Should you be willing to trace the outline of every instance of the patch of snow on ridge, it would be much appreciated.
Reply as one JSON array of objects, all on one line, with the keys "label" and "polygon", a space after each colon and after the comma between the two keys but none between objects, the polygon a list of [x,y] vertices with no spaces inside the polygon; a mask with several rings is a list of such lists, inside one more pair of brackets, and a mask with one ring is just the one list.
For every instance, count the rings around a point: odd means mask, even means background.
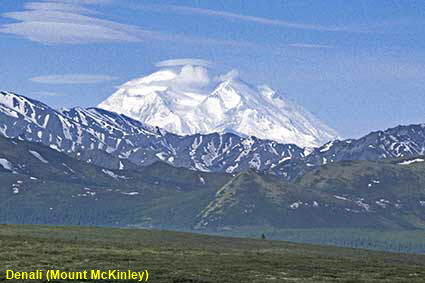
[{"label": "patch of snow on ridge", "polygon": [[418,159],[409,160],[398,163],[400,165],[409,165],[414,163],[425,162],[425,160],[421,158],[416,158]]},{"label": "patch of snow on ridge", "polygon": [[121,192],[122,194],[131,196],[138,195],[139,195],[139,192]]},{"label": "patch of snow on ridge", "polygon": [[125,115],[143,122],[149,125],[156,126],[180,135],[186,135],[199,133],[204,134],[216,132],[230,132],[243,136],[253,136],[263,139],[275,140],[282,143],[292,143],[304,147],[317,147],[338,137],[336,132],[325,125],[304,109],[280,95],[266,85],[254,86],[240,79],[234,70],[225,75],[214,75],[212,70],[195,60],[179,60],[188,64],[159,64],[160,70],[144,77],[132,80],[122,85],[117,91],[104,101],[100,103],[98,107]]},{"label": "patch of snow on ridge", "polygon": [[302,206],[303,202],[299,201],[298,201],[296,202],[295,202],[290,205],[289,204],[289,208],[294,209],[296,209],[300,207],[301,204]]},{"label": "patch of snow on ridge", "polygon": [[328,143],[323,146],[322,147],[319,151],[323,153],[324,152],[328,151],[333,145],[334,144],[333,141],[332,141]]},{"label": "patch of snow on ridge", "polygon": [[349,201],[349,199],[341,196],[335,195],[334,196],[335,198],[341,200]]},{"label": "patch of snow on ridge", "polygon": [[116,180],[121,179],[128,179],[128,177],[119,175],[114,173],[114,172],[111,171],[106,169],[102,169],[102,172],[107,175]]},{"label": "patch of snow on ridge", "polygon": [[107,175],[113,178],[114,179],[118,180],[119,176],[113,172],[109,170],[105,169],[102,169],[102,172]]},{"label": "patch of snow on ridge", "polygon": [[389,203],[390,205],[390,202],[389,201],[384,199],[381,199],[375,202],[375,203],[381,207],[384,208],[386,208]]},{"label": "patch of snow on ridge", "polygon": [[6,159],[2,158],[0,158],[0,167],[1,165],[4,169],[9,170],[13,170],[13,166],[11,162]]},{"label": "patch of snow on ridge", "polygon": [[31,154],[37,159],[43,163],[48,164],[46,163],[50,163],[40,155],[37,151],[29,150],[30,155]]}]

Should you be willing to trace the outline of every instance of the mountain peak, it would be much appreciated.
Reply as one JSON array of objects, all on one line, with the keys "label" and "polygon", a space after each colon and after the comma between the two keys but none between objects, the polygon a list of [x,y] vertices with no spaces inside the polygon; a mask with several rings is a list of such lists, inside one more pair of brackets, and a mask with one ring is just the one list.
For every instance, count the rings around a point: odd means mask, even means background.
[{"label": "mountain peak", "polygon": [[214,70],[205,64],[196,65],[198,61],[185,59],[178,64],[159,64],[160,69],[152,74],[132,80],[120,86],[116,92],[97,106],[101,108],[123,114],[147,124],[160,127],[179,135],[187,135],[199,133],[206,134],[216,132],[231,132],[243,136],[255,136],[259,138],[273,140],[283,143],[297,144],[302,147],[314,147],[337,138],[336,132],[325,125],[304,109],[280,95],[274,90],[266,85],[255,86],[240,79],[237,70],[232,70],[226,74],[222,75],[213,74]]}]

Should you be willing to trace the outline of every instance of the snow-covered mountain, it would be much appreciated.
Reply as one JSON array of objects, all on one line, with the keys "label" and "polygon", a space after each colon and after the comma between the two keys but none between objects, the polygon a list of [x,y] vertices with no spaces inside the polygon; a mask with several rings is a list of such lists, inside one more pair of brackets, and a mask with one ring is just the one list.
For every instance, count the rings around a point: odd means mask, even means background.
[{"label": "snow-covered mountain", "polygon": [[23,96],[8,92],[0,92],[0,134],[6,137],[17,138],[27,141],[41,143],[78,159],[104,167],[112,169],[126,169],[132,166],[145,166],[157,161],[163,161],[177,167],[182,167],[202,171],[225,172],[231,173],[245,170],[251,167],[290,178],[294,176],[291,161],[303,158],[304,149],[292,144],[280,144],[274,141],[259,139],[255,137],[243,137],[230,133],[197,134],[188,136],[179,136],[158,128],[147,126],[140,122],[129,117],[105,110],[96,108],[83,109],[79,107],[68,109],[55,110],[43,103]]},{"label": "snow-covered mountain", "polygon": [[0,135],[43,144],[77,159],[110,169],[130,169],[136,166],[145,166],[160,160],[176,167],[182,167],[200,171],[236,173],[252,168],[264,173],[276,175],[288,180],[292,180],[317,167],[325,164],[343,160],[379,160],[388,158],[413,157],[425,154],[425,125],[400,126],[383,131],[373,132],[360,139],[336,140],[314,149],[307,156],[305,150],[293,144],[284,144],[269,140],[265,140],[254,137],[242,137],[232,133],[197,134],[185,136],[180,136],[156,127],[148,126],[141,122],[123,115],[97,108],[84,109],[80,107],[56,110],[41,102],[9,92],[0,92]]},{"label": "snow-covered mountain", "polygon": [[419,125],[399,126],[382,131],[378,131],[372,132],[365,136],[358,139],[336,140],[328,143],[314,150],[307,158],[307,162],[314,164],[321,165],[328,163],[344,160],[373,160],[388,159],[404,157],[413,157],[425,154],[425,124],[417,124]]},{"label": "snow-covered mountain", "polygon": [[158,71],[144,77],[132,80],[124,84],[112,95],[98,105],[99,108],[126,115],[149,125],[156,126],[178,135],[205,134],[219,132],[228,132],[243,136],[254,136],[261,139],[268,139],[283,143],[289,143],[296,144],[301,147],[315,147],[337,138],[337,133],[305,110],[276,92],[266,85],[254,86],[238,78],[236,70],[224,75],[211,75],[209,69],[204,66],[195,65],[193,61],[188,64],[171,65],[167,64]]}]

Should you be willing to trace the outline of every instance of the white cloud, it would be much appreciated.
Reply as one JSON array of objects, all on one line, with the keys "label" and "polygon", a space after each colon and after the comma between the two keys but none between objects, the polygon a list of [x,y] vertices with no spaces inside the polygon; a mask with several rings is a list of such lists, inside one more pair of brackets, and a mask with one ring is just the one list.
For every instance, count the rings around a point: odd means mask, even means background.
[{"label": "white cloud", "polygon": [[41,76],[30,78],[30,81],[37,83],[50,84],[91,84],[109,81],[117,79],[117,78],[112,76],[106,75],[81,74],[64,74],[60,75],[53,75]]},{"label": "white cloud", "polygon": [[93,11],[75,3],[75,2],[68,3],[54,2],[29,2],[31,3],[27,3],[24,7],[29,10],[53,11],[65,11],[72,12],[93,13]]},{"label": "white cloud", "polygon": [[66,23],[55,23],[53,26],[51,23],[43,22],[23,22],[23,23],[7,25],[5,28],[0,30],[5,33],[10,33],[22,36],[36,42],[52,44],[59,43],[73,43],[71,44],[79,43],[102,42],[120,42],[124,41],[131,42],[135,42],[139,41],[137,37],[132,36],[122,31],[117,31],[99,26],[89,26],[80,24]]},{"label": "white cloud", "polygon": [[[18,22],[0,25],[0,33],[7,33],[23,37],[35,42],[50,44],[75,44],[109,42],[121,43],[126,42],[149,42],[162,41],[177,42],[194,45],[219,45],[243,48],[267,48],[259,44],[228,39],[218,39],[178,34],[172,34],[150,30],[134,25],[120,23],[100,18],[101,13],[97,10],[91,9],[92,5],[118,4],[110,0],[76,0],[72,1],[60,0],[44,0],[46,1],[30,2],[24,5],[25,11],[9,12],[1,15]],[[162,12],[171,12],[194,13],[256,22],[265,24],[280,25],[299,28],[316,29],[321,27],[284,22],[249,16],[245,16],[232,13],[196,8],[168,5],[143,6],[138,8],[156,10]],[[328,48],[324,45],[304,44],[289,44],[288,47],[308,48]],[[200,61],[196,63],[205,67],[209,67],[210,63]],[[172,61],[166,61],[158,64],[180,64]],[[185,64],[181,61],[180,65]]]},{"label": "white cloud", "polygon": [[5,33],[12,34],[24,37],[32,41],[49,44],[73,44],[107,42],[140,42],[165,41],[178,42],[190,44],[210,44],[232,46],[240,46],[251,47],[255,45],[253,44],[237,41],[175,34],[170,34],[162,32],[144,29],[138,26],[119,23],[114,21],[103,19],[99,17],[100,13],[91,9],[87,8],[87,5],[98,4],[105,4],[111,2],[107,0],[77,0],[73,1],[56,0],[32,2],[25,5],[25,11],[3,13],[2,16],[19,22],[0,25],[0,33]]},{"label": "white cloud", "polygon": [[172,13],[193,14],[209,16],[214,17],[219,17],[229,19],[255,23],[263,25],[283,27],[287,28],[309,30],[327,32],[348,32],[365,33],[370,31],[358,29],[345,27],[317,25],[311,24],[299,23],[287,21],[276,19],[272,19],[261,17],[246,15],[230,12],[214,10],[209,9],[192,7],[175,5],[140,5],[138,6],[134,5],[131,7],[138,9],[142,9],[149,10],[157,12],[166,13]]},{"label": "white cloud", "polygon": [[207,68],[200,66],[184,65],[181,69],[180,73],[178,74],[174,80],[174,82],[178,84],[176,85],[191,86],[196,86],[200,87],[209,85],[210,80]]},{"label": "white cloud", "polygon": [[2,16],[19,21],[18,23],[5,24],[0,28],[0,32],[13,34],[25,37],[33,41],[50,44],[55,43],[74,43],[107,42],[137,42],[142,40],[149,32],[143,30],[135,26],[117,23],[112,21],[100,19],[90,15],[96,13],[80,5],[55,2],[32,2],[25,5],[26,11],[4,13]]},{"label": "white cloud", "polygon": [[225,81],[233,79],[238,77],[239,75],[239,71],[237,69],[233,69],[231,70],[227,73],[222,75],[219,75],[217,78],[217,80],[221,81]]},{"label": "white cloud", "polygon": [[201,59],[185,58],[181,59],[173,59],[161,61],[155,64],[158,67],[166,67],[175,66],[190,65],[208,67],[212,67],[213,63],[209,61]]}]

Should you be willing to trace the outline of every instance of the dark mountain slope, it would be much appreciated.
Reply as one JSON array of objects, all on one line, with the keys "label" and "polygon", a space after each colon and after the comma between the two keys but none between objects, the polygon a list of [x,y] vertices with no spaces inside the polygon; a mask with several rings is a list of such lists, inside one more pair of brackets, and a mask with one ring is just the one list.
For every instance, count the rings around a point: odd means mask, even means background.
[{"label": "dark mountain slope", "polygon": [[[103,225],[153,225],[150,217],[144,212],[167,198],[177,208],[179,200],[216,190],[230,179],[231,175],[209,173],[192,171],[184,168],[176,168],[162,162],[158,162],[146,167],[141,167],[136,170],[112,170],[95,166],[72,158],[42,145],[0,137],[0,197],[2,204],[0,208],[0,221],[8,223],[82,224]],[[156,225],[161,226],[163,218],[154,220]],[[200,202],[196,198],[195,207]],[[170,221],[163,221],[170,226]],[[169,219],[167,214],[164,219]]]},{"label": "dark mountain slope", "polygon": [[211,203],[204,209],[200,215],[197,228],[210,229],[220,229],[231,226],[269,226],[290,228],[325,227],[402,228],[425,228],[425,163],[417,160],[425,160],[421,158],[381,161],[343,161],[325,165],[306,174],[293,183],[285,183],[275,177],[259,174],[252,171],[241,173],[220,189]]}]

